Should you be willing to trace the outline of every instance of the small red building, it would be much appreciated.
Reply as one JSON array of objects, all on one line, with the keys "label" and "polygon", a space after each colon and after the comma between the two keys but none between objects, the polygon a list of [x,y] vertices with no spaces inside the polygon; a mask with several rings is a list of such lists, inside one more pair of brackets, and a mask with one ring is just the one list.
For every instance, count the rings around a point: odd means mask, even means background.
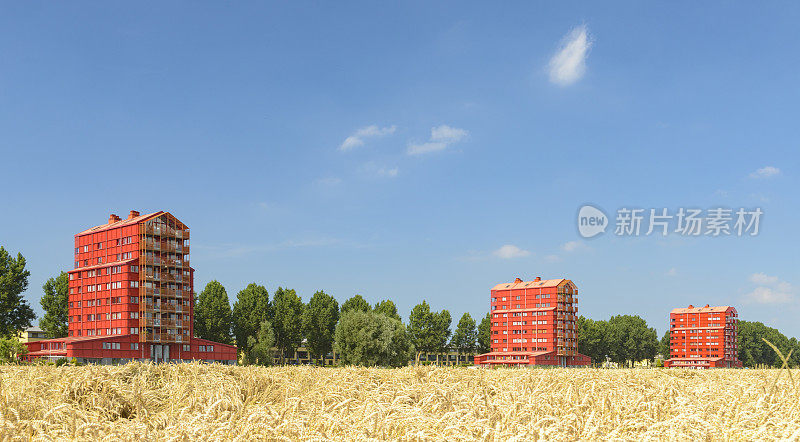
[{"label": "small red building", "polygon": [[736,309],[730,306],[711,307],[707,304],[703,307],[697,308],[690,304],[687,308],[677,308],[672,310],[670,314],[670,358],[663,363],[665,367],[677,367],[703,369],[708,368],[722,368],[741,367],[742,363],[738,358],[737,334],[738,330],[738,315]]},{"label": "small red building", "polygon": [[197,360],[235,364],[237,359],[236,347],[193,337],[193,270],[189,265],[189,228],[169,213],[161,211],[145,215],[132,210],[126,220],[112,214],[107,224],[96,226],[75,235],[74,269],[69,272],[68,337],[26,343],[29,351],[27,360],[40,359],[76,358],[79,362],[98,363],[119,363],[134,360],[150,360],[158,362]]},{"label": "small red building", "polygon": [[532,281],[525,282],[518,278],[513,282],[496,285],[490,292],[490,303],[492,324],[491,331],[491,352],[475,356],[475,364],[481,366],[504,365],[517,366],[530,365],[573,366],[588,366],[591,362],[590,358],[577,352],[577,317],[578,289],[572,281],[565,279],[542,280],[539,276]]}]

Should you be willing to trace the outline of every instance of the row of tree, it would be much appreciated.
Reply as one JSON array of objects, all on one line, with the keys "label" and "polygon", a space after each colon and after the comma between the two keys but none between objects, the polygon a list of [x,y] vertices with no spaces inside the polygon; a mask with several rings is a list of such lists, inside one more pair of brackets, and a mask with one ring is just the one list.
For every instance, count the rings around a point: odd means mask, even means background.
[{"label": "row of tree", "polygon": [[[273,347],[278,349],[277,356],[282,363],[303,341],[312,358],[318,361],[333,350],[338,352],[345,363],[372,365],[400,365],[423,354],[443,354],[451,349],[463,354],[489,352],[491,322],[488,313],[478,325],[468,313],[463,315],[451,334],[451,315],[446,309],[435,313],[425,301],[412,309],[407,326],[403,323],[394,303],[388,299],[372,306],[358,294],[339,306],[336,299],[322,291],[315,293],[306,305],[292,289],[278,288],[270,301],[268,291],[261,285],[251,284],[239,292],[232,309],[224,286],[214,280],[197,296],[195,311],[195,336],[226,343],[236,343],[247,362],[266,363],[273,359]],[[669,355],[669,331],[658,342],[655,330],[638,316],[618,315],[606,320],[594,320],[580,317],[578,321],[579,351],[597,362],[608,360],[622,364]],[[29,272],[22,254],[13,256],[0,245],[0,359],[12,359],[25,348],[14,337],[20,331],[30,326],[36,315],[21,294],[28,288]],[[789,361],[792,366],[800,366],[800,342],[758,322],[740,320],[738,335],[739,358],[745,366],[780,366],[783,362],[764,339],[770,341],[786,356],[792,353]],[[45,313],[38,323],[45,333],[53,337],[67,336],[68,318],[68,278],[65,271],[45,282],[40,303]]]},{"label": "row of tree", "polygon": [[475,321],[467,312],[462,316],[454,332],[450,331],[452,319],[448,310],[432,311],[426,300],[412,308],[407,325],[403,323],[396,306],[391,300],[384,300],[372,306],[361,295],[356,295],[344,302],[340,307],[336,299],[323,291],[317,291],[305,304],[295,290],[279,287],[271,298],[265,287],[252,283],[238,293],[231,309],[226,289],[218,281],[211,281],[195,299],[194,328],[197,337],[224,343],[235,343],[247,363],[270,364],[274,358],[271,349],[277,349],[277,358],[283,364],[302,344],[308,352],[311,360],[319,361],[335,350],[344,364],[399,366],[423,354],[441,355],[453,349],[460,354],[471,354],[477,351],[488,351],[490,327],[488,314],[478,328]]}]

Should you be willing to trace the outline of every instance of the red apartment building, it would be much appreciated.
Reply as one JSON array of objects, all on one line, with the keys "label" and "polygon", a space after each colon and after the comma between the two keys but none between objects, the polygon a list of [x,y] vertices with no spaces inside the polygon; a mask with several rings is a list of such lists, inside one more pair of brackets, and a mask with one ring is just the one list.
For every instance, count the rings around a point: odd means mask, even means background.
[{"label": "red apartment building", "polygon": [[189,228],[171,214],[161,211],[145,215],[132,210],[126,220],[112,214],[107,223],[76,234],[74,238],[74,269],[69,272],[68,337],[27,343],[29,360],[37,358],[75,358],[80,362],[111,364],[137,360],[149,360],[161,362],[199,360],[235,364],[237,357],[236,347],[193,337],[193,270],[189,264]]},{"label": "red apartment building", "polygon": [[577,317],[578,289],[572,281],[565,279],[543,280],[538,277],[531,281],[524,282],[518,277],[514,282],[499,284],[490,290],[490,298],[492,326],[491,331],[491,352],[475,356],[475,364],[481,366],[504,365],[517,366],[530,365],[583,366],[591,364],[590,358],[577,352]]},{"label": "red apartment building", "polygon": [[664,362],[665,367],[706,368],[735,367],[741,367],[742,363],[738,359],[737,335],[738,325],[738,315],[736,309],[730,306],[711,307],[707,305],[699,308],[689,304],[688,308],[677,308],[672,310],[670,314],[670,358]]}]

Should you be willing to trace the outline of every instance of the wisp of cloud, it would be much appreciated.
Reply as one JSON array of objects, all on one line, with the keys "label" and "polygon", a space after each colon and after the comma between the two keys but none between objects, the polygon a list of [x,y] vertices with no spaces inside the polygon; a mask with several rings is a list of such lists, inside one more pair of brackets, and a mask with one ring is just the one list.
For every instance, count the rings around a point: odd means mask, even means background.
[{"label": "wisp of cloud", "polygon": [[566,86],[574,83],[584,76],[586,69],[586,61],[592,42],[585,25],[581,25],[571,30],[562,41],[558,51],[551,59],[549,64],[550,76],[550,81],[561,86]]}]

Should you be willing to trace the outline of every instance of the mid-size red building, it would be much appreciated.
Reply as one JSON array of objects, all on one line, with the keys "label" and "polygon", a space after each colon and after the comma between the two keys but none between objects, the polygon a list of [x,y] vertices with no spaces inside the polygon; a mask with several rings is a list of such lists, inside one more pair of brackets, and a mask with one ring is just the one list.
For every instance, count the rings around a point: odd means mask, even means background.
[{"label": "mid-size red building", "polygon": [[697,308],[690,304],[687,308],[677,308],[672,310],[670,314],[670,358],[664,362],[665,367],[703,368],[741,367],[742,363],[738,358],[737,336],[738,326],[738,315],[736,309],[730,306],[711,307],[707,304],[703,307]]},{"label": "mid-size red building", "polygon": [[198,360],[234,364],[237,359],[236,347],[193,337],[193,270],[189,264],[189,228],[169,213],[161,211],[145,215],[132,210],[126,220],[112,214],[107,223],[75,234],[74,269],[69,272],[68,337],[26,343],[29,351],[26,359],[47,358],[76,358],[79,362],[100,363],[119,363],[134,360],[150,360],[158,362]]},{"label": "mid-size red building", "polygon": [[475,356],[475,364],[480,366],[503,365],[519,366],[524,365],[584,366],[591,364],[590,358],[577,352],[577,317],[578,289],[572,281],[565,279],[543,280],[539,277],[526,282],[518,277],[514,282],[499,284],[492,288],[490,293],[491,317],[491,352]]}]

